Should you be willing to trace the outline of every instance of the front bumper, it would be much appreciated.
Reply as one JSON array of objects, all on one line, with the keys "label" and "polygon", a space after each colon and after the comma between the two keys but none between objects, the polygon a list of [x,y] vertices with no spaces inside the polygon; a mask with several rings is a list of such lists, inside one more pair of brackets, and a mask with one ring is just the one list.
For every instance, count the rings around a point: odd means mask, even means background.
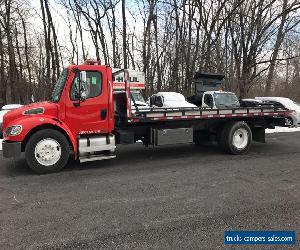
[{"label": "front bumper", "polygon": [[3,141],[2,145],[3,157],[6,158],[10,158],[17,157],[21,155],[21,142],[13,142]]}]

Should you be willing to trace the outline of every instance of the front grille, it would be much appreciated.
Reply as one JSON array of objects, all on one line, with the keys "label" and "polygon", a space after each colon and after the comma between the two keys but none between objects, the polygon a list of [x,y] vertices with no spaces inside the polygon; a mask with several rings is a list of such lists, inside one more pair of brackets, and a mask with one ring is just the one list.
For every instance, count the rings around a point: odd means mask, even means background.
[{"label": "front grille", "polygon": [[10,135],[11,131],[12,131],[12,127],[8,127],[6,130],[6,135]]}]

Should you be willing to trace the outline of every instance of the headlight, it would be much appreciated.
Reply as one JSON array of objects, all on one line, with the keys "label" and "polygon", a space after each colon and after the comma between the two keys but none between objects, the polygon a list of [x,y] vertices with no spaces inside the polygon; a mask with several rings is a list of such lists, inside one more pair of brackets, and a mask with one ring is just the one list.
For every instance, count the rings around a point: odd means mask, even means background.
[{"label": "headlight", "polygon": [[20,125],[13,125],[15,126],[11,126],[7,128],[5,132],[6,136],[15,136],[19,135],[22,131],[22,126]]}]

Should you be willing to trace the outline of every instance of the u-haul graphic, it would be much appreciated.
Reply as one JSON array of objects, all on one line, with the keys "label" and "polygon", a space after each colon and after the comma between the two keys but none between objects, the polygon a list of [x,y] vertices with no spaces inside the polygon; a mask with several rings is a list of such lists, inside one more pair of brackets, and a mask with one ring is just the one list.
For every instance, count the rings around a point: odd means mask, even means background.
[{"label": "u-haul graphic", "polygon": [[[139,71],[132,70],[128,70],[129,74],[130,84],[130,89],[141,89],[139,90],[145,89],[145,75],[143,72]],[[123,71],[118,74],[113,76],[113,89],[116,90],[125,90],[124,75]],[[112,69],[113,73],[118,71],[121,69],[117,68],[114,68]]]}]

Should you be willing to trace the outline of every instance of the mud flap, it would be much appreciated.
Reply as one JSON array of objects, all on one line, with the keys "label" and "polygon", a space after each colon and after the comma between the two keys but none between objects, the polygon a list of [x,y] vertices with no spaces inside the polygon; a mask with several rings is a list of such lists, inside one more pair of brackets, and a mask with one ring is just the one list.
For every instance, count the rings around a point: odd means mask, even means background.
[{"label": "mud flap", "polygon": [[266,142],[265,139],[265,128],[263,127],[255,127],[257,128],[253,128],[252,131],[253,140],[257,142],[265,143]]}]

